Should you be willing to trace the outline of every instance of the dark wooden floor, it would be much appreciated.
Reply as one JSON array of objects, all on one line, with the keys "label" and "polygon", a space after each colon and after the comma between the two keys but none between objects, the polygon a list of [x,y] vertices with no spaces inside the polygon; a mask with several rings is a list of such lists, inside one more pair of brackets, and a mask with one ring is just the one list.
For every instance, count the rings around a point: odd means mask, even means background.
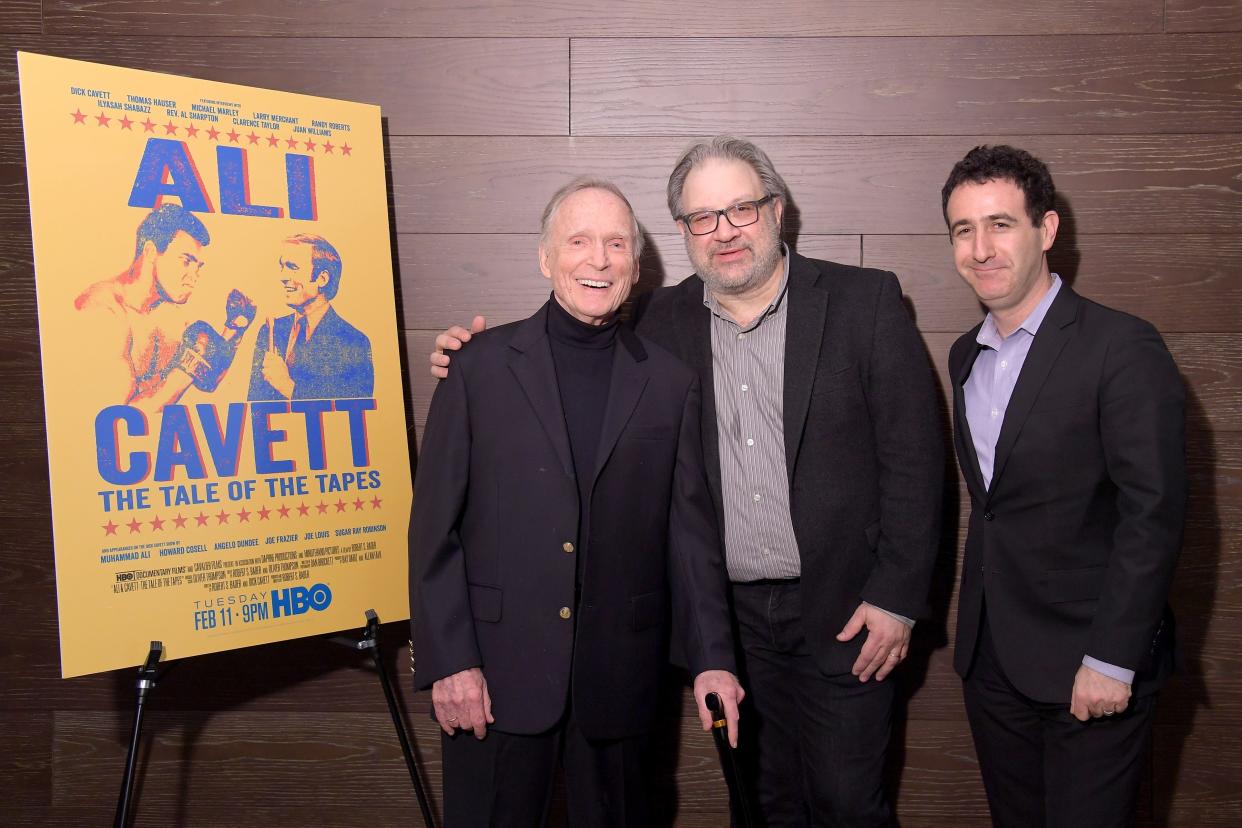
[{"label": "dark wooden floor", "polygon": [[[939,187],[952,163],[974,144],[1006,140],[1048,160],[1065,199],[1054,267],[1085,295],[1151,319],[1166,337],[1188,385],[1192,501],[1174,596],[1187,670],[1161,697],[1143,824],[1218,827],[1242,822],[1242,383],[1242,0],[1047,0],[1043,3],[958,0],[719,1],[701,9],[660,0],[549,2],[215,0],[2,0],[0,14],[0,352],[6,485],[0,511],[0,825],[99,826],[112,818],[134,691],[129,673],[60,680],[39,356],[15,58],[18,49],[381,104],[386,117],[412,423],[420,430],[433,386],[423,366],[435,332],[478,311],[495,323],[525,316],[547,293],[535,265],[536,226],[545,197],[571,174],[589,172],[613,177],[629,193],[653,243],[644,261],[643,288],[684,279],[690,268],[663,204],[664,181],[678,152],[693,139],[727,130],[759,139],[793,188],[795,242],[802,253],[896,270],[939,371],[954,337],[977,321],[981,312],[953,271],[938,204]],[[414,825],[417,811],[377,681],[352,652],[317,638],[201,658],[176,665],[155,693],[145,749],[137,826],[293,825]],[[904,712],[891,774],[902,826],[986,825],[987,814],[948,647],[964,497],[951,485],[934,620],[919,625],[914,658],[903,668]],[[673,684],[661,730],[667,742],[663,808],[678,826],[724,825],[723,789],[710,742]],[[438,783],[438,740],[426,717],[427,699],[403,684],[401,695],[433,786]],[[400,668],[403,631],[398,623],[384,629],[394,670]]]}]

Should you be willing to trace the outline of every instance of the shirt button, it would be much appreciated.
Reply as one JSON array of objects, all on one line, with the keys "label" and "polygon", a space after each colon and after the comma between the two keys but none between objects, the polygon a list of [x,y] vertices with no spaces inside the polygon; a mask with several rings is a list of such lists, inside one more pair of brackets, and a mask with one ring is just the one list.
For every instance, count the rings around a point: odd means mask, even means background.
[{"label": "shirt button", "polygon": [[743,340],[746,338],[746,334],[743,332],[737,335],[738,340]]},{"label": "shirt button", "polygon": [[753,446],[754,444],[754,439],[749,437],[746,441],[746,445],[749,446]]},{"label": "shirt button", "polygon": [[761,496],[758,492],[753,495],[753,499],[756,503],[757,502],[761,501]]},{"label": "shirt button", "polygon": [[1008,367],[1008,363],[1007,360],[1002,360],[999,366],[1003,369]]},{"label": "shirt button", "polygon": [[747,392],[749,388],[747,384],[742,384],[741,387],[741,391],[746,392]]},{"label": "shirt button", "polygon": [[565,542],[562,546],[562,550],[566,553],[573,553],[575,549],[574,543],[570,542]]},{"label": "shirt button", "polygon": [[562,607],[559,611],[559,615],[561,619],[567,620],[571,618],[572,613],[569,607]]},{"label": "shirt button", "polygon": [[999,415],[999,411],[997,408],[993,407],[990,412],[992,417],[996,417]]}]

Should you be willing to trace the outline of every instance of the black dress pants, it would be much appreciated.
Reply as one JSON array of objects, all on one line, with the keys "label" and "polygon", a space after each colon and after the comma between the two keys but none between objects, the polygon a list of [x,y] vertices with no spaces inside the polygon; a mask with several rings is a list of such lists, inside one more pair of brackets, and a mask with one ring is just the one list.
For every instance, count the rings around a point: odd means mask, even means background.
[{"label": "black dress pants", "polygon": [[445,828],[535,828],[546,823],[557,764],[564,765],[568,798],[568,812],[570,828],[644,828],[649,824],[643,767],[644,737],[604,741],[587,740],[569,714],[565,722],[540,735],[514,735],[490,729],[483,741],[462,730],[452,737],[441,734],[444,775],[444,806]]},{"label": "black dress pants", "polygon": [[884,759],[890,736],[894,686],[893,680],[860,682],[853,674],[826,675],[818,669],[806,643],[801,608],[803,598],[798,581],[733,583],[732,594],[742,655],[743,685],[748,694],[742,709],[742,760],[765,827],[816,826],[867,828],[890,825],[891,816],[883,785]]},{"label": "black dress pants", "polygon": [[1069,713],[1069,698],[1062,703],[1039,703],[1020,693],[1007,679],[998,660],[985,618],[972,668],[964,683],[965,702],[994,826],[1001,828],[1120,828],[1134,824],[1137,795],[1150,738],[1156,696],[1132,698],[1124,713],[1080,722]]}]

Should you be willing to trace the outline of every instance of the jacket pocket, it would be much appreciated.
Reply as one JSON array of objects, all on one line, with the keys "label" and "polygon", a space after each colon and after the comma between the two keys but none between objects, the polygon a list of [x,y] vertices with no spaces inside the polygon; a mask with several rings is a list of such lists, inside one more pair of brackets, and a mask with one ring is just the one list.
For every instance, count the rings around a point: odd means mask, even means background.
[{"label": "jacket pocket", "polygon": [[647,629],[658,625],[663,621],[664,603],[662,592],[652,592],[635,596],[630,599],[632,618],[632,628],[636,631]]},{"label": "jacket pocket", "polygon": [[670,426],[639,426],[629,428],[624,432],[624,436],[636,440],[672,440],[676,438],[677,434],[676,429]]},{"label": "jacket pocket", "polygon": [[1063,603],[1098,599],[1106,571],[1104,565],[1070,570],[1051,570],[1046,573],[1048,596],[1050,603]]},{"label": "jacket pocket", "polygon": [[472,614],[476,620],[488,622],[498,622],[502,615],[502,590],[499,588],[469,583],[468,588]]}]

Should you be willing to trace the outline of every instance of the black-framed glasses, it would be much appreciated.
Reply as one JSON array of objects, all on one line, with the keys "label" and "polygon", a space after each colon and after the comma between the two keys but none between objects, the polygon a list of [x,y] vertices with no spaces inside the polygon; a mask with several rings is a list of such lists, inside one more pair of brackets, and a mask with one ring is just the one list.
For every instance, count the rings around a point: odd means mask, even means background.
[{"label": "black-framed glasses", "polygon": [[723,215],[733,227],[740,228],[754,224],[758,221],[761,206],[775,198],[771,193],[758,200],[741,202],[720,210],[707,210],[690,213],[677,217],[684,223],[692,235],[705,235],[713,232],[718,228],[719,217]]}]

